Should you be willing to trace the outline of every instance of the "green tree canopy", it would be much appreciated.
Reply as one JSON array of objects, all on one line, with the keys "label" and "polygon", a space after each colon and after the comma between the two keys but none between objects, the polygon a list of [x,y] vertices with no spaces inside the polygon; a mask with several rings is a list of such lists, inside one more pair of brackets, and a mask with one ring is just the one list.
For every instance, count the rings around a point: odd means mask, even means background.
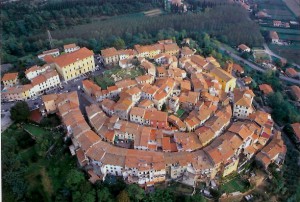
[{"label": "green tree canopy", "polygon": [[120,202],[130,202],[130,199],[126,190],[122,190],[124,191],[121,191],[119,195],[117,197],[117,201]]},{"label": "green tree canopy", "polygon": [[23,101],[20,101],[16,103],[15,106],[12,107],[10,111],[11,115],[11,119],[17,122],[22,122],[27,121],[28,118],[30,114],[29,106],[28,106],[27,102]]}]

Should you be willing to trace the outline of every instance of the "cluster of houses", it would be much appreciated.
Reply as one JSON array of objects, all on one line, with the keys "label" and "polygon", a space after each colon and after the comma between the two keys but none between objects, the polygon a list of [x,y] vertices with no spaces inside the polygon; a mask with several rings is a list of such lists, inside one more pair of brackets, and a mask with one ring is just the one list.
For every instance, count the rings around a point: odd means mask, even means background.
[{"label": "cluster of houses", "polygon": [[[110,48],[101,51],[105,65],[119,64],[123,68],[130,68],[137,65],[132,60],[138,60],[139,67],[145,69],[145,74],[132,79],[125,79],[117,82],[112,86],[103,89],[90,80],[82,80],[83,91],[98,103],[86,107],[85,113],[87,120],[81,111],[77,92],[42,95],[44,114],[56,113],[61,119],[67,132],[66,137],[71,139],[72,143],[70,150],[72,154],[77,156],[80,166],[85,167],[90,175],[90,181],[104,180],[107,175],[120,176],[129,183],[136,183],[145,187],[171,179],[193,186],[200,182],[205,182],[218,177],[223,177],[237,171],[241,165],[254,158],[266,168],[273,162],[279,164],[283,162],[286,148],[281,138],[281,134],[273,128],[273,121],[268,113],[255,110],[252,105],[254,94],[251,89],[236,89],[236,78],[232,76],[232,71],[241,72],[241,68],[229,61],[222,67],[215,58],[211,57],[204,58],[188,47],[179,48],[177,44],[171,40],[163,40],[151,45],[142,46],[137,44],[134,49],[118,50]],[[84,73],[95,70],[93,52],[85,48],[74,48],[61,55],[44,54],[43,59],[47,64],[41,67],[35,66],[26,71],[26,76],[32,83],[25,86],[18,85],[15,74],[5,75],[3,81],[7,95],[15,95],[13,88],[17,89],[23,96],[17,97],[7,97],[8,100],[15,99],[27,99],[41,93],[55,83],[60,83],[59,77],[66,81],[73,79]],[[178,111],[183,111],[185,116],[179,115]],[[25,89],[28,94],[22,94]]]},{"label": "cluster of houses", "polygon": [[48,91],[61,85],[61,80],[68,81],[76,78],[86,73],[91,71],[95,71],[94,52],[86,48],[80,48],[74,44],[70,44],[64,46],[65,53],[60,55],[59,50],[54,49],[54,50],[47,51],[40,55],[38,57],[46,62],[46,64],[42,66],[35,65],[31,67],[25,71],[25,75],[28,80],[30,80],[30,84],[20,85],[18,73],[8,73],[3,75],[2,80],[4,87],[1,93],[2,95],[2,100],[9,101],[27,100],[38,96],[43,94]]},{"label": "cluster of houses", "polygon": [[[273,162],[279,164],[283,162],[286,149],[282,140],[280,132],[273,129],[273,121],[268,113],[255,110],[252,105],[254,94],[250,89],[236,89],[236,80],[230,73],[235,70],[234,65],[229,61],[222,69],[216,60],[212,57],[204,58],[185,47],[183,52],[172,48],[172,52],[166,53],[165,44],[173,44],[165,41],[149,46],[140,46],[136,52],[147,56],[134,55],[140,62],[140,67],[145,69],[146,74],[132,79],[128,79],[116,82],[114,86],[103,89],[90,80],[82,80],[84,92],[98,102],[86,107],[87,122],[79,108],[79,101],[77,92],[73,92],[56,95],[52,94],[42,96],[46,113],[56,113],[60,116],[67,131],[67,137],[73,141],[70,147],[71,153],[77,156],[79,164],[87,169],[91,181],[104,180],[107,175],[120,176],[129,183],[136,183],[145,187],[171,179],[193,186],[200,182],[206,182],[217,177],[223,177],[237,171],[241,165],[254,158],[266,168]],[[106,54],[114,48],[102,50],[105,63],[116,63],[120,61],[119,50],[112,54]],[[162,52],[147,53],[151,48],[157,46],[165,47]],[[180,108],[187,116],[180,117],[177,113]],[[121,53],[132,52],[132,50],[122,50]],[[167,59],[157,59],[163,56]]]},{"label": "cluster of houses", "polygon": [[[176,180],[193,186],[198,182],[205,182],[220,176],[226,176],[237,170],[240,164],[245,162],[254,157],[266,168],[273,162],[280,164],[283,162],[286,149],[281,139],[280,132],[273,129],[273,122],[269,114],[261,111],[257,111],[235,122],[229,122],[233,115],[229,104],[216,110],[213,116],[195,131],[190,132],[174,125],[172,117],[168,117],[167,113],[151,108],[132,107],[129,120],[125,120],[118,114],[107,114],[102,106],[107,103],[93,104],[86,107],[87,123],[79,108],[79,101],[77,92],[70,93],[45,95],[42,97],[47,113],[56,113],[60,116],[67,131],[67,135],[72,141],[70,148],[71,153],[77,156],[79,164],[83,167],[87,166],[91,181],[104,180],[107,175],[121,176],[129,183],[137,183],[142,186],[151,186],[156,183],[163,182],[168,179]],[[117,144],[117,142],[131,142],[133,147],[128,149]],[[141,123],[137,121],[136,116],[143,117],[145,121]],[[163,123],[169,126],[164,128]],[[242,104],[239,99],[238,105]]]}]

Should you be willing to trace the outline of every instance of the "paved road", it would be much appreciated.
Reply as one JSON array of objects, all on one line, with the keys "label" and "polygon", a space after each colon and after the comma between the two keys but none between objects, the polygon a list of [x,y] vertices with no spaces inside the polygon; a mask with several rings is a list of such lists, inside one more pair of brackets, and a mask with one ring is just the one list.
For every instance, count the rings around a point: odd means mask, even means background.
[{"label": "paved road", "polygon": [[2,132],[8,128],[13,122],[10,118],[10,112],[8,111],[6,112],[2,112],[1,115],[1,132]]},{"label": "paved road", "polygon": [[[263,69],[260,67],[237,55],[233,53],[226,49],[227,48],[222,46],[219,48],[223,51],[227,51],[227,52],[230,56],[231,57],[236,60],[240,61],[245,64],[246,64],[253,69],[257,71],[264,72],[267,70]],[[282,80],[290,82],[296,84],[300,85],[300,81],[299,79],[295,79],[281,75],[278,77]]]},{"label": "paved road", "polygon": [[[286,59],[276,54],[270,50],[266,43],[263,44],[263,45],[266,53],[275,57],[276,57],[280,59]],[[300,65],[296,64],[297,63],[292,63],[292,65],[293,65],[300,69]]]}]

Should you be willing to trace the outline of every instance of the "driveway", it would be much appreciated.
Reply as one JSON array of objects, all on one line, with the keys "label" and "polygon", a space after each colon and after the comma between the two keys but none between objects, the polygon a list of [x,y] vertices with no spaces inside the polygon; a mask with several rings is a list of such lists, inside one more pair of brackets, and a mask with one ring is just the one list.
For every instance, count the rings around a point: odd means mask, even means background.
[{"label": "driveway", "polygon": [[6,112],[2,112],[1,115],[1,132],[5,131],[13,122],[10,118],[10,112],[8,111]]}]

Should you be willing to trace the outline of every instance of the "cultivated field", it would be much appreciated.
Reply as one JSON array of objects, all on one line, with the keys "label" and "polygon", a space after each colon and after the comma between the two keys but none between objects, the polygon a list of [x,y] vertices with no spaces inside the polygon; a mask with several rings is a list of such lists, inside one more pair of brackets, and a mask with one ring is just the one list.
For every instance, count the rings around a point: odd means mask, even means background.
[{"label": "cultivated field", "polygon": [[[270,16],[271,14],[271,19],[278,20],[284,20],[286,21],[295,20],[295,17],[293,13],[282,0],[271,0],[273,1],[267,0],[259,0],[258,2],[257,0],[259,10],[263,10],[269,14]],[[292,1],[294,0],[290,0]]]},{"label": "cultivated field", "polygon": [[144,12],[145,15],[151,17],[152,16],[156,16],[162,14],[162,11],[159,9],[155,9],[151,10]]},{"label": "cultivated field", "polygon": [[283,0],[289,8],[296,16],[300,16],[300,0]]},{"label": "cultivated field", "polygon": [[298,44],[286,46],[282,46],[270,44],[269,47],[273,52],[285,58],[289,59],[289,60],[298,64],[300,64],[300,45]]}]

